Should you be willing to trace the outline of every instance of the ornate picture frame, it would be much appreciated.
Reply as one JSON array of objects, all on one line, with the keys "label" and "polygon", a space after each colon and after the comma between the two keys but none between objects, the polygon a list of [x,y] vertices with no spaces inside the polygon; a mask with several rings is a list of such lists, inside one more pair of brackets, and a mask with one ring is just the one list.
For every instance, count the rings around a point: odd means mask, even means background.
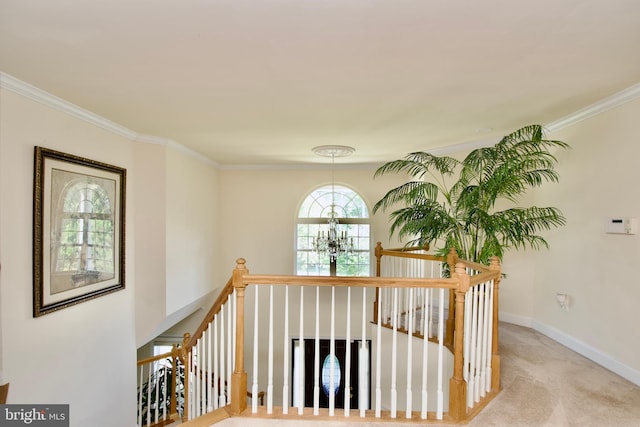
[{"label": "ornate picture frame", "polygon": [[34,154],[33,278],[33,316],[37,317],[120,290],[125,289],[125,221],[126,169],[100,162],[36,146]]}]

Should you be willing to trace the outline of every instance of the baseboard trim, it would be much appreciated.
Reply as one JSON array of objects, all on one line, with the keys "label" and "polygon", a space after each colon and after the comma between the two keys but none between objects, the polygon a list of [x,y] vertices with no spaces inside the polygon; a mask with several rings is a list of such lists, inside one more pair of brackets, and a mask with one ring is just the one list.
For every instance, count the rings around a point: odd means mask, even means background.
[{"label": "baseboard trim", "polygon": [[505,312],[500,312],[499,317],[500,321],[504,321],[504,322],[530,328],[533,328],[533,320],[532,318],[516,314]]},{"label": "baseboard trim", "polygon": [[500,320],[508,323],[531,328],[600,365],[633,383],[640,386],[640,371],[630,367],[620,362],[609,355],[549,325],[526,316],[505,312],[499,312]]},{"label": "baseboard trim", "polygon": [[543,334],[587,358],[604,367],[637,385],[640,386],[640,371],[634,369],[620,362],[609,355],[555,328],[535,320],[533,322],[533,329]]}]

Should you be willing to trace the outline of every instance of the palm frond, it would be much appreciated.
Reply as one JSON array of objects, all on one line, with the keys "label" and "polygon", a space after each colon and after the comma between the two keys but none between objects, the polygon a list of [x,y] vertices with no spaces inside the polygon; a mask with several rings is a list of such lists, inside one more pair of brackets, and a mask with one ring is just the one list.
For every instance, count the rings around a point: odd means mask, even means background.
[{"label": "palm frond", "polygon": [[415,152],[409,154],[403,159],[392,161],[385,164],[378,168],[374,174],[374,178],[390,173],[405,173],[414,178],[423,178],[425,174],[436,172],[443,175],[451,175],[460,161],[453,158],[445,156],[440,157],[424,152]]},{"label": "palm frond", "polygon": [[410,181],[395,188],[387,192],[384,197],[377,202],[372,209],[374,213],[381,209],[385,210],[394,205],[399,203],[414,204],[420,204],[427,200],[435,200],[438,198],[439,190],[437,186],[432,183],[423,181]]},{"label": "palm frond", "polygon": [[[423,152],[410,153],[403,159],[386,163],[376,171],[375,176],[391,173],[405,173],[416,179],[391,190],[375,205],[373,211],[386,210],[394,206],[402,206],[390,214],[392,235],[397,233],[400,238],[409,238],[411,244],[421,245],[436,242],[445,245],[435,250],[444,254],[453,246],[459,255],[473,261],[486,262],[493,256],[503,257],[505,250],[527,248],[539,249],[549,245],[539,232],[564,225],[566,220],[557,208],[515,207],[494,213],[498,201],[505,200],[515,204],[528,189],[550,182],[558,182],[559,176],[556,170],[557,160],[551,150],[569,148],[568,144],[561,141],[544,139],[544,129],[539,125],[529,125],[508,134],[493,146],[474,149],[461,161],[445,156],[437,156]],[[429,177],[436,179],[434,183],[427,181]],[[457,172],[457,179],[450,179]]]}]

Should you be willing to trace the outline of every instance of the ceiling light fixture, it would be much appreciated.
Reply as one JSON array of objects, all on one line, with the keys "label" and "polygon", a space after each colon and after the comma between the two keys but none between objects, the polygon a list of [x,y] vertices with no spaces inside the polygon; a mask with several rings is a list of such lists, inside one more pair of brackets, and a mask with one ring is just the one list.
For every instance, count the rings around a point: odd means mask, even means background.
[{"label": "ceiling light fixture", "polygon": [[335,158],[349,156],[356,150],[352,147],[339,145],[325,145],[314,147],[312,150],[316,155],[324,157],[330,157],[332,162],[331,193],[331,198],[330,215],[328,221],[328,232],[318,231],[317,237],[313,238],[313,249],[321,256],[329,256],[330,262],[335,262],[338,256],[347,254],[353,251],[354,247],[353,238],[347,237],[346,231],[338,232],[338,226],[339,222],[336,216],[334,168]]}]

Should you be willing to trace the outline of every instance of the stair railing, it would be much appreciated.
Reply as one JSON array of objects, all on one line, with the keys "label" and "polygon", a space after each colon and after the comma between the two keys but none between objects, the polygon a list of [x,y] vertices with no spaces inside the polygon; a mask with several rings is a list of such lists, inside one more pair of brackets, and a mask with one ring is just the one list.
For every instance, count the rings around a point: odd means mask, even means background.
[{"label": "stair railing", "polygon": [[182,349],[186,373],[188,379],[185,383],[185,407],[183,419],[186,421],[226,406],[232,404],[232,383],[236,352],[237,328],[237,293],[234,287],[232,278],[226,284],[194,334],[185,333]]},{"label": "stair railing", "polygon": [[[430,419],[463,422],[480,410],[499,390],[499,363],[497,325],[498,286],[500,277],[500,266],[496,259],[488,266],[461,261],[450,255],[447,263],[452,273],[449,278],[290,276],[249,274],[243,259],[239,259],[230,280],[194,335],[186,335],[181,351],[185,367],[183,420],[189,420],[221,408],[233,415],[254,416],[284,416],[292,410],[303,416],[337,416],[335,409],[343,407],[343,417],[356,416],[380,421],[399,417],[399,406],[404,405],[404,418],[418,422]],[[336,404],[334,393],[329,393],[329,408],[320,408],[318,402],[323,386],[333,390],[337,374],[333,363],[329,363],[329,385],[321,384],[318,351],[314,356],[313,405],[292,401],[293,388],[300,385],[300,372],[295,384],[291,369],[293,361],[289,359],[293,337],[303,349],[305,341],[312,342],[318,350],[321,324],[330,340],[330,355],[335,355],[337,314],[346,320],[346,329],[338,334],[346,336],[346,342],[357,342],[358,350],[346,358],[353,362],[363,348],[374,354],[375,364],[365,367],[375,373],[375,383],[367,386],[371,397],[352,406],[347,400]],[[418,324],[422,323],[423,332],[428,330],[426,298],[432,292],[437,302],[430,309],[437,314],[437,332],[431,339],[436,346],[414,344]],[[437,351],[437,378],[426,379],[428,351]],[[383,332],[382,307],[386,304],[392,307],[390,332]],[[329,312],[320,315],[320,293],[331,300]],[[393,344],[384,348],[389,354],[382,354],[381,335],[388,333]],[[336,304],[336,291],[344,297],[346,318]],[[351,309],[362,316],[361,324],[351,326]],[[402,290],[410,301],[401,313],[399,295]],[[283,312],[284,324],[274,324],[274,310]],[[428,407],[434,385],[437,404],[434,410]],[[245,358],[252,354],[250,387]],[[304,313],[306,302],[315,302],[315,313]],[[347,391],[353,387],[344,375],[341,384]],[[381,361],[386,358],[391,361],[381,373]],[[399,378],[398,369],[405,369],[406,381]],[[250,412],[246,412],[248,395],[252,395]],[[244,306],[247,295],[253,303],[253,308]],[[266,406],[259,405],[259,396],[266,396]],[[402,340],[397,333],[405,331],[410,338]],[[298,300],[298,313],[288,311]],[[381,385],[381,378],[389,376],[390,384]],[[303,327],[315,315],[311,329]],[[443,317],[446,306],[450,312],[446,323]],[[420,346],[427,352],[414,357]],[[368,311],[375,296],[376,305],[372,311]],[[406,386],[406,394],[399,391],[400,386]],[[447,357],[451,357],[451,366],[447,369]],[[414,381],[420,374],[423,381]],[[451,375],[447,384],[444,375]],[[433,256],[419,255],[425,259]]]},{"label": "stair railing", "polygon": [[138,361],[137,426],[153,426],[158,427],[172,423],[181,418],[184,406],[184,373],[182,359],[182,350],[175,345],[172,350],[166,353]]}]

